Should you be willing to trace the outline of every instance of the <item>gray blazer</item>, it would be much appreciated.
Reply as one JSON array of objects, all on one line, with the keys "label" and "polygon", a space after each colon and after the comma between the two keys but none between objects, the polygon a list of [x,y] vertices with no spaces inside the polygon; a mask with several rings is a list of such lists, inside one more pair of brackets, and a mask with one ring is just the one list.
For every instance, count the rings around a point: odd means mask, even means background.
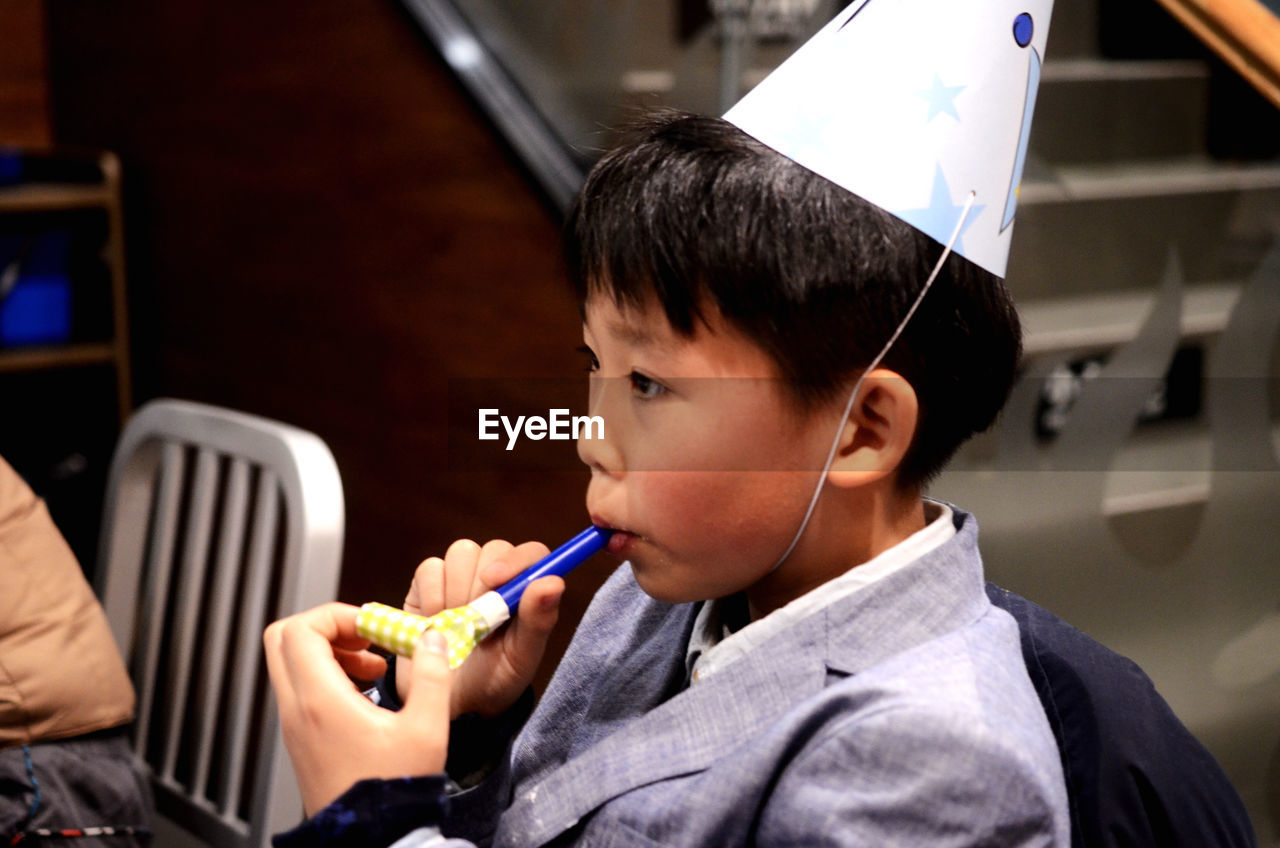
[{"label": "gray blazer", "polygon": [[615,573],[594,599],[544,696],[497,771],[479,785],[454,795],[442,831],[449,836],[497,846],[585,845],[598,846],[710,845],[863,846],[1069,846],[1067,802],[1058,749],[1024,667],[1015,620],[989,603],[984,591],[975,520],[956,510],[957,536],[920,560],[799,622],[735,663],[692,685],[686,684],[685,651],[697,605],[666,605],[643,595],[626,565]]}]

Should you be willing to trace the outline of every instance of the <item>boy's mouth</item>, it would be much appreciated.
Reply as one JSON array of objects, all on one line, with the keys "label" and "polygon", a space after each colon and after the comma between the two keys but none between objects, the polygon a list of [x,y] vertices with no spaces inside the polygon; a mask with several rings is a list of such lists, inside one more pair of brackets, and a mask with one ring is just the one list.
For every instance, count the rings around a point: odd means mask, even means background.
[{"label": "boy's mouth", "polygon": [[614,531],[606,546],[606,551],[616,556],[623,556],[638,537],[631,533],[626,531]]},{"label": "boy's mouth", "polygon": [[605,548],[607,552],[616,556],[622,556],[640,537],[633,533],[619,528],[607,520],[593,514],[591,518],[593,524],[599,527],[611,530],[612,534]]}]

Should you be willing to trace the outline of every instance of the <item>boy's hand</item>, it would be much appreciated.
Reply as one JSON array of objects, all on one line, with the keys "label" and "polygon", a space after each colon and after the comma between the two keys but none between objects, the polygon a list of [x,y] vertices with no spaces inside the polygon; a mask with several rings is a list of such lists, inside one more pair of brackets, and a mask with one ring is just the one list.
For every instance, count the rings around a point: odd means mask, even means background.
[{"label": "boy's hand", "polygon": [[[530,684],[544,652],[548,637],[556,622],[565,582],[559,577],[546,577],[532,583],[526,590],[513,620],[483,642],[456,671],[450,706],[451,718],[471,712],[493,717],[512,706]],[[483,593],[501,585],[549,553],[546,546],[533,541],[517,546],[501,540],[488,541],[483,547],[470,540],[459,540],[450,546],[443,559],[435,556],[419,564],[405,601],[405,610],[427,616],[469,603]],[[397,657],[397,691],[404,701],[415,674],[411,669],[416,663]]]},{"label": "boy's hand", "polygon": [[269,675],[277,699],[284,740],[297,776],[305,809],[310,816],[327,805],[361,779],[428,775],[443,772],[447,754],[451,679],[443,636],[433,633],[425,634],[412,670],[412,694],[398,713],[374,705],[355,688],[348,676],[372,680],[385,672],[385,660],[367,650],[369,642],[356,635],[356,607],[333,602],[272,623],[264,632],[264,645]]}]

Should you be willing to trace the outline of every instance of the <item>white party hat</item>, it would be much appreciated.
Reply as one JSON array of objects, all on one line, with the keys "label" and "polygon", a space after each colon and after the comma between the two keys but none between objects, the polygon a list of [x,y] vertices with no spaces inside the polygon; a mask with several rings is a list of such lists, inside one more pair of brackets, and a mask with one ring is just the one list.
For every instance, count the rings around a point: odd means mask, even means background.
[{"label": "white party hat", "polygon": [[1053,0],[856,0],[725,114],[726,119],[783,155],[899,217],[943,244],[949,241],[971,191],[976,197],[954,250],[997,276],[1004,276]]}]

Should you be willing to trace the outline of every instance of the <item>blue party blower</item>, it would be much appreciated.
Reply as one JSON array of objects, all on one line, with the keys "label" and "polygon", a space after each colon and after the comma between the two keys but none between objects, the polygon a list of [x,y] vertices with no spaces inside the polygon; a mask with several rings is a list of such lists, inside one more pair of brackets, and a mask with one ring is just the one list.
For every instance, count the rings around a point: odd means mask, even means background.
[{"label": "blue party blower", "polygon": [[496,590],[511,614],[515,612],[526,588],[537,579],[547,576],[565,576],[588,558],[605,547],[613,531],[591,526],[564,544]]},{"label": "blue party blower", "polygon": [[513,616],[527,587],[538,578],[555,575],[563,577],[604,547],[614,531],[591,526],[500,587],[485,593],[466,606],[444,610],[432,616],[421,616],[378,603],[365,603],[356,617],[357,630],[362,637],[387,650],[411,659],[423,633],[435,629],[446,638],[450,668],[457,668],[482,640],[500,627]]}]

